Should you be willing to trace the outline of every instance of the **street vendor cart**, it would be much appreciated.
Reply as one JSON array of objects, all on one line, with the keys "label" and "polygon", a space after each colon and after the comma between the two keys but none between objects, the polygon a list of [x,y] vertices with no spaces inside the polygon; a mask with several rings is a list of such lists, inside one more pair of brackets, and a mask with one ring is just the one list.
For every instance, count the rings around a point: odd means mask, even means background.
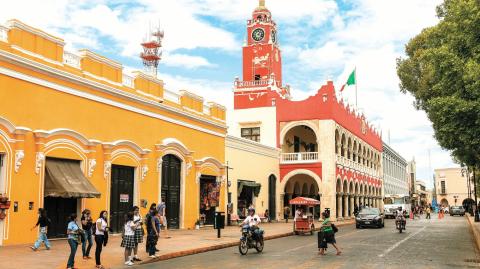
[{"label": "street vendor cart", "polygon": [[[301,216],[296,216],[293,223],[294,223],[293,230],[295,234],[303,234],[310,233],[312,236],[315,230],[314,219],[313,214],[304,214]],[[289,205],[293,205],[307,208],[306,212],[310,212],[310,208],[314,208],[315,206],[320,205],[320,201],[312,198],[304,197],[297,197],[289,201]]]}]

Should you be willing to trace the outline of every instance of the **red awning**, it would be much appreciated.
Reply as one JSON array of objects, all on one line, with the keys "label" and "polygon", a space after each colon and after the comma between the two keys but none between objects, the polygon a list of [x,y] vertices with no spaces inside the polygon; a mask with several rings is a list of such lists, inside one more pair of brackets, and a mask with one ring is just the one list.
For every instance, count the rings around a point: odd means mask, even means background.
[{"label": "red awning", "polygon": [[304,197],[297,197],[289,201],[289,204],[294,205],[304,205],[311,206],[320,205],[320,201],[312,198]]}]

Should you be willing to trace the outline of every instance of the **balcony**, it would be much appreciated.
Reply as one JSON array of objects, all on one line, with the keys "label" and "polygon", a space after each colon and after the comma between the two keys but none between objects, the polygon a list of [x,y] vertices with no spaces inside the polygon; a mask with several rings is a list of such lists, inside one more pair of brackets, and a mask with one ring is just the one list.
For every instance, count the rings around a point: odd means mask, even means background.
[{"label": "balcony", "polygon": [[319,159],[318,152],[301,152],[297,153],[282,153],[281,156],[281,164],[292,164],[311,163],[315,163],[319,161]]}]

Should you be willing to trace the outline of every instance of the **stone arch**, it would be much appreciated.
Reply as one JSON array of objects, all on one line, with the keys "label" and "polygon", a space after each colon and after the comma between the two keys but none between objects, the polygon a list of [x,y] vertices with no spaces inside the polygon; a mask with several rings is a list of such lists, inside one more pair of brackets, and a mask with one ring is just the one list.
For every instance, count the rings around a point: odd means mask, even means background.
[{"label": "stone arch", "polygon": [[362,145],[359,141],[358,146],[357,161],[360,165],[362,162]]},{"label": "stone arch", "polygon": [[340,144],[340,137],[339,130],[337,129],[335,129],[335,152],[338,156],[340,154],[339,150]]},{"label": "stone arch", "polygon": [[343,194],[344,192],[345,194],[349,192],[348,186],[348,182],[346,178],[343,180],[342,187]]},{"label": "stone arch", "polygon": [[342,178],[338,177],[336,183],[336,192],[338,193],[342,192],[342,186],[341,179]]},{"label": "stone arch", "polygon": [[357,151],[358,149],[357,150],[358,145],[357,147],[357,143],[356,139],[354,139],[352,151],[352,159],[355,163],[357,161],[358,153],[357,155]]},{"label": "stone arch", "polygon": [[445,198],[444,198],[440,201],[440,205],[442,206],[446,206],[444,207],[449,206],[449,203],[447,199]]},{"label": "stone arch", "polygon": [[351,159],[352,157],[352,140],[350,136],[349,135],[347,142],[347,159]]},{"label": "stone arch", "polygon": [[346,137],[344,133],[342,133],[341,138],[341,156],[344,157],[345,157],[346,153],[345,155],[346,151]]},{"label": "stone arch", "polygon": [[309,195],[309,191],[308,184],[305,182],[302,187],[302,196],[304,196],[304,197]]},{"label": "stone arch", "polygon": [[283,145],[285,138],[286,134],[291,130],[296,127],[301,126],[306,126],[308,127],[314,132],[317,144],[317,146],[320,146],[319,139],[320,135],[318,131],[318,127],[310,121],[297,121],[293,122],[289,122],[281,129],[279,137],[280,141],[280,145]]},{"label": "stone arch", "polygon": [[285,186],[287,185],[289,179],[296,175],[306,175],[312,177],[314,180],[319,189],[318,191],[319,193],[323,190],[321,189],[322,183],[322,179],[315,173],[310,170],[306,169],[296,169],[292,171],[291,171],[285,175],[281,181],[280,188],[280,190],[285,190]]}]

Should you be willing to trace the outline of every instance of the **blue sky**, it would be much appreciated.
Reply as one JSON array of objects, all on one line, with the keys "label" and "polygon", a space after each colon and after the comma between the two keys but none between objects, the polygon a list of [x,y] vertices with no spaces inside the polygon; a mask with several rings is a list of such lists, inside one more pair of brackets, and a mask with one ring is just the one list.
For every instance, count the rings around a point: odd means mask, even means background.
[{"label": "blue sky", "polygon": [[[395,66],[396,59],[403,56],[404,44],[424,28],[436,24],[435,9],[441,0],[341,0],[267,0],[266,4],[279,28],[279,39],[282,50],[284,83],[291,84],[294,99],[302,99],[314,93],[330,77],[339,88],[353,68],[357,66],[359,107],[373,125],[382,130],[385,142],[390,132],[390,145],[410,161],[414,156],[417,163],[417,177],[421,179],[431,178],[430,166],[434,168],[455,166],[448,153],[440,148],[434,139],[431,125],[423,112],[414,110],[412,97],[399,92]],[[258,4],[258,0],[169,0],[105,1],[101,0],[65,1],[51,0],[37,1],[19,0],[11,2],[0,10],[0,22],[15,18],[64,38],[67,43],[67,50],[74,51],[81,48],[87,48],[120,62],[128,69],[142,69],[141,62],[138,56],[141,50],[140,44],[150,24],[160,24],[165,31],[164,56],[159,68],[159,77],[165,81],[168,89],[175,91],[186,89],[204,96],[206,100],[212,100],[232,107],[232,82],[236,76],[241,77],[241,48],[245,37],[246,21]],[[342,97],[349,103],[354,102],[354,88],[347,88]],[[428,150],[432,152],[428,161]]]}]

